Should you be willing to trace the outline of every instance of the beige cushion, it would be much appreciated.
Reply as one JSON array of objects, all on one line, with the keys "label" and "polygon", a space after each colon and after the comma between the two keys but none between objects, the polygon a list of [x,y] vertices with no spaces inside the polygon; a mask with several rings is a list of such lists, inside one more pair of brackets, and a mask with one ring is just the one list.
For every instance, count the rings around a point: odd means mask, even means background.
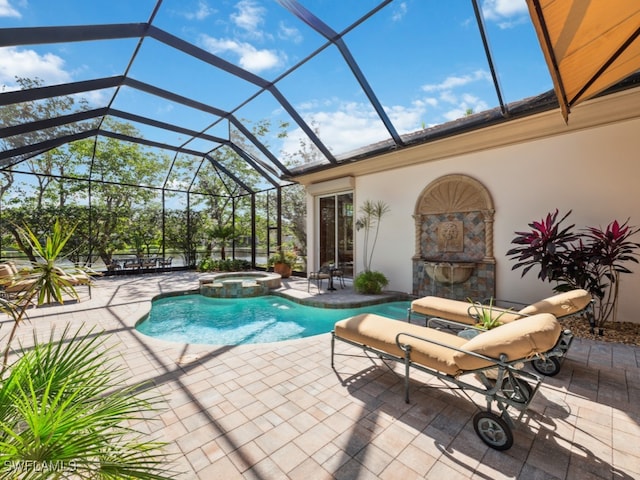
[{"label": "beige cushion", "polygon": [[78,285],[86,285],[90,283],[91,283],[91,277],[85,272],[81,271],[77,271],[73,276],[74,276]]},{"label": "beige cushion", "polygon": [[0,264],[0,287],[1,285],[6,293],[15,293],[22,292],[27,290],[36,283],[36,280],[27,278],[22,278],[18,275],[18,271],[13,262],[8,262]]},{"label": "beige cushion", "polygon": [[[428,296],[412,301],[411,306],[411,310],[417,313],[430,317],[436,317],[470,325],[476,324],[476,320],[469,313],[475,314],[476,310],[471,303],[462,301],[433,296]],[[486,309],[492,308],[492,318],[500,316],[499,321],[504,324],[522,317],[517,313],[504,313],[504,309],[496,307],[483,306]]]},{"label": "beige cushion", "polygon": [[309,273],[309,279],[329,279],[329,274],[325,273],[311,272],[313,273]]},{"label": "beige cushion", "polygon": [[5,264],[8,265],[14,275],[19,273],[19,271],[14,261],[9,261]]},{"label": "beige cushion", "polygon": [[541,313],[550,313],[559,318],[573,314],[587,307],[593,297],[585,290],[581,289],[576,289],[571,291],[558,294],[539,301],[520,310],[519,313],[530,315]]},{"label": "beige cushion", "polygon": [[54,271],[58,276],[61,279],[71,285],[77,285],[79,282],[75,275],[70,274],[64,271],[62,268],[58,267],[54,267]]},{"label": "beige cushion", "polygon": [[5,286],[4,290],[8,293],[16,293],[26,291],[33,286],[36,282],[36,280],[32,280],[26,279],[27,280],[22,280],[15,282],[13,282]]},{"label": "beige cushion", "polygon": [[[561,331],[561,326],[555,317],[547,312],[522,319],[515,321],[482,333],[462,345],[462,349],[498,359],[501,354],[505,354],[510,361],[529,358],[539,353],[543,353],[552,349],[558,341]],[[472,370],[492,365],[493,363],[462,352],[455,352],[453,356],[455,362],[461,370]]]},{"label": "beige cushion", "polygon": [[11,268],[8,264],[0,264],[0,278],[5,279],[13,277],[14,274],[12,269]]},{"label": "beige cushion", "polygon": [[[427,338],[452,346],[459,347],[467,342],[467,340],[457,336],[430,328],[414,325],[403,321],[395,320],[373,314],[361,314],[336,322],[334,330],[335,334],[339,337],[347,339],[399,357],[404,357],[404,352],[396,345],[396,336],[400,333],[408,333]],[[453,358],[454,350],[402,335],[400,343],[411,345],[411,361],[442,372],[453,375],[457,373],[459,369]]]},{"label": "beige cushion", "polygon": [[54,267],[54,270],[59,276],[62,279],[72,286],[87,285],[91,282],[91,277],[84,272],[80,270],[78,270],[71,274],[65,271],[59,267]]}]

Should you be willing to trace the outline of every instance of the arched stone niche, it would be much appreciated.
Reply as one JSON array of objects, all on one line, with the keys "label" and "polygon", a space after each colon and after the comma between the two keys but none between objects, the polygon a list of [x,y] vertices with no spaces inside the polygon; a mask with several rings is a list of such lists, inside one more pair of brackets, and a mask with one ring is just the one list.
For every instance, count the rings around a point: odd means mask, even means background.
[{"label": "arched stone niche", "polygon": [[[441,177],[427,185],[418,197],[413,215],[415,226],[415,250],[413,258],[413,293],[418,296],[433,295],[462,299],[472,298],[479,299],[495,296],[495,259],[493,255],[493,230],[494,208],[492,199],[487,189],[478,181],[471,177],[459,173]],[[469,273],[467,280],[462,280],[466,275],[459,276],[453,274],[464,269]]]}]

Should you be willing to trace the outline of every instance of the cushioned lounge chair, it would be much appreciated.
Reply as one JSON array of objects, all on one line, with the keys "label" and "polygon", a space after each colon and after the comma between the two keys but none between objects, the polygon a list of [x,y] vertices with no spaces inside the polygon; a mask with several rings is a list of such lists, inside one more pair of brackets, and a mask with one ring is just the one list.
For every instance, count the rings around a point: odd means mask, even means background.
[{"label": "cushioned lounge chair", "polygon": [[[518,302],[508,301],[497,302],[499,306],[474,304],[467,302],[432,296],[425,297],[412,301],[408,314],[408,322],[413,312],[426,317],[426,326],[445,325],[459,328],[473,329],[478,320],[478,314],[483,309],[485,313],[490,312],[493,318],[499,317],[501,324],[506,324],[527,317],[541,313],[549,313],[555,316],[558,320],[579,315],[584,315],[590,323],[594,321],[592,312],[593,304],[591,295],[581,288],[548,297],[532,304],[523,304]],[[539,373],[549,376],[556,375],[560,370],[561,364],[570,346],[573,336],[568,332],[564,336],[557,349],[542,357],[537,357],[532,361],[532,365]],[[512,307],[506,309],[507,304]]]},{"label": "cushioned lounge chair", "polygon": [[508,301],[508,305],[516,305],[517,310],[512,307],[500,306],[506,302],[497,302],[498,305],[478,305],[467,302],[432,296],[428,296],[412,301],[409,312],[409,320],[413,312],[429,318],[438,318],[450,320],[465,325],[474,325],[477,321],[477,315],[479,308],[492,311],[492,315],[499,316],[502,323],[506,323],[539,313],[550,313],[560,320],[567,317],[586,313],[592,303],[592,297],[585,289],[577,289],[548,297],[532,304],[525,304]]},{"label": "cushioned lounge chair", "polygon": [[35,284],[36,281],[20,275],[20,273],[14,262],[6,262],[1,264],[0,265],[0,287],[2,288],[2,292],[7,296],[14,296],[26,291]]},{"label": "cushioned lounge chair", "polygon": [[81,271],[76,271],[72,274],[65,271],[59,267],[54,267],[54,269],[60,278],[72,286],[89,285],[91,281],[90,276],[85,273]]},{"label": "cushioned lounge chair", "polygon": [[[331,365],[334,370],[335,340],[339,340],[374,353],[381,358],[401,362],[405,367],[405,401],[409,403],[410,371],[412,367],[452,384],[452,388],[466,390],[484,395],[486,402],[486,410],[481,410],[473,417],[474,429],[483,442],[496,450],[506,450],[513,445],[512,420],[507,411],[510,407],[520,410],[519,421],[541,385],[541,377],[518,368],[519,364],[533,357],[544,355],[559,343],[561,336],[561,327],[554,315],[542,313],[481,333],[470,340],[436,329],[387,318],[372,314],[362,314],[337,322],[331,336]],[[472,383],[465,380],[468,374],[481,381]],[[493,407],[497,408],[499,414],[494,413]]]}]

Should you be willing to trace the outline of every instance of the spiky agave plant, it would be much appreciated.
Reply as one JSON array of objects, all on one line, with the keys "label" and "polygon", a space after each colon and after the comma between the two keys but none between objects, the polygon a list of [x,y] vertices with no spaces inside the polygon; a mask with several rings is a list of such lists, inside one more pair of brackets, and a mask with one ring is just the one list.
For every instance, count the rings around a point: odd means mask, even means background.
[{"label": "spiky agave plant", "polygon": [[167,471],[165,455],[161,453],[161,444],[147,439],[145,434],[136,431],[131,425],[157,409],[161,398],[151,396],[140,386],[126,387],[121,370],[114,368],[113,358],[105,343],[106,335],[89,330],[85,335],[78,330],[71,335],[67,326],[60,339],[56,340],[53,331],[47,342],[39,342],[34,332],[34,345],[21,351],[8,376],[0,385],[0,478],[15,478],[35,480],[55,478],[150,479],[171,479],[176,473]]},{"label": "spiky agave plant", "polygon": [[4,311],[13,317],[14,322],[4,348],[2,369],[0,371],[0,379],[5,372],[12,343],[18,327],[26,316],[27,310],[33,303],[40,305],[54,301],[63,303],[65,295],[78,300],[78,294],[74,287],[65,276],[58,264],[62,257],[62,253],[75,228],[71,228],[66,235],[60,222],[56,220],[51,232],[42,243],[37,236],[28,226],[16,227],[24,240],[30,247],[36,259],[29,271],[18,276],[15,280],[20,281],[29,280],[29,286],[20,292],[16,300],[11,302],[3,302],[0,306],[0,310]]}]

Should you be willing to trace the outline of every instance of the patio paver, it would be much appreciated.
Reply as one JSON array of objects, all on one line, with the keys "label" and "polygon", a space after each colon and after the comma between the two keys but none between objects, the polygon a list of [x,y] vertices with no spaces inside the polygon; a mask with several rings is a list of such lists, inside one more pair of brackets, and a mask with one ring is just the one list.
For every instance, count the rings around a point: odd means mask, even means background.
[{"label": "patio paver", "polygon": [[[80,288],[81,302],[31,309],[30,322],[19,329],[20,341],[28,345],[35,327],[40,338],[47,338],[52,328],[59,334],[65,326],[96,326],[112,334],[109,339],[131,375],[131,382],[152,380],[165,397],[166,409],[142,427],[151,435],[168,443],[181,479],[392,479],[431,478],[490,479],[534,478],[557,479],[640,479],[640,348],[576,339],[559,374],[547,379],[522,422],[516,422],[514,446],[504,453],[487,448],[473,431],[472,420],[475,410],[470,401],[430,376],[414,373],[412,383],[412,404],[403,401],[401,376],[362,355],[362,351],[338,342],[337,352],[351,356],[336,356],[336,371],[330,367],[330,334],[271,344],[228,346],[175,344],[138,334],[133,325],[149,310],[152,298],[161,293],[197,288],[199,275],[194,272],[170,273],[99,278],[91,296]],[[327,304],[354,298],[352,291],[339,291],[318,296]],[[307,281],[294,279],[287,283],[299,298],[306,295]]]}]

